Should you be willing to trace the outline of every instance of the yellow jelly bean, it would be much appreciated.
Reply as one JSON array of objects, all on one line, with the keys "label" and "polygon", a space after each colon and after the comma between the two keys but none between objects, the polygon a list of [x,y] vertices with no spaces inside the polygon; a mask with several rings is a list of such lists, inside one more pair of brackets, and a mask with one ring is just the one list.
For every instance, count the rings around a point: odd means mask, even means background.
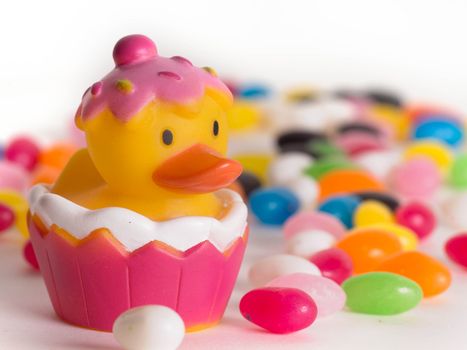
[{"label": "yellow jelly bean", "polygon": [[407,140],[410,130],[410,120],[409,116],[406,112],[399,108],[393,106],[385,105],[376,105],[371,108],[370,112],[373,117],[377,120],[382,122],[392,128],[394,132],[394,134],[398,140]]},{"label": "yellow jelly bean", "polygon": [[29,232],[27,226],[27,220],[28,204],[25,198],[20,194],[16,192],[12,191],[0,191],[0,203],[4,204],[12,208],[15,213],[15,226],[20,233],[26,238],[29,237]]},{"label": "yellow jelly bean", "polygon": [[256,175],[263,183],[267,183],[267,175],[270,164],[272,160],[272,156],[268,154],[245,154],[241,155],[238,155],[232,158],[241,163],[245,171],[248,171]]},{"label": "yellow jelly bean", "polygon": [[393,214],[389,208],[385,205],[380,202],[372,200],[366,200],[361,203],[356,210],[353,218],[355,227],[361,227],[373,225],[383,223],[394,223],[394,218]]},{"label": "yellow jelly bean", "polygon": [[381,223],[367,226],[365,228],[377,229],[392,233],[398,237],[402,245],[403,249],[407,251],[416,249],[418,244],[418,238],[416,234],[410,229],[406,227],[393,223]]},{"label": "yellow jelly bean", "polygon": [[241,131],[250,129],[256,126],[259,122],[261,118],[261,113],[260,109],[251,102],[243,101],[235,101],[231,109],[228,110],[227,115],[228,124],[231,131]]},{"label": "yellow jelly bean", "polygon": [[296,102],[300,102],[309,101],[314,99],[319,96],[317,95],[319,94],[317,89],[310,86],[300,86],[287,90],[285,96],[286,101],[293,103]]},{"label": "yellow jelly bean", "polygon": [[453,161],[453,156],[449,148],[443,144],[437,141],[431,140],[429,141],[423,141],[415,142],[406,148],[404,155],[404,159],[410,159],[416,157],[425,156],[431,158],[436,164],[440,170],[443,174],[447,173]]}]

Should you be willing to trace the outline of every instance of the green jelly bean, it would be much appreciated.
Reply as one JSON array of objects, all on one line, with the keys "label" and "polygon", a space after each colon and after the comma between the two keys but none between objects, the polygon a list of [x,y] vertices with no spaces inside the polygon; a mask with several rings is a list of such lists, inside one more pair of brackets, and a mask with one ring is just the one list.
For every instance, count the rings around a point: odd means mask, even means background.
[{"label": "green jelly bean", "polygon": [[449,181],[452,186],[459,189],[467,189],[467,154],[460,154],[455,160],[450,170],[449,177]]},{"label": "green jelly bean", "polygon": [[307,145],[308,149],[313,153],[320,157],[333,156],[339,156],[344,157],[346,156],[343,150],[328,141],[323,140],[319,141],[314,140],[316,141],[310,141]]},{"label": "green jelly bean", "polygon": [[327,173],[334,170],[343,169],[350,169],[358,167],[348,160],[338,157],[328,157],[317,161],[307,168],[305,169],[304,173],[309,176],[313,177],[314,179],[318,180]]},{"label": "green jelly bean", "polygon": [[405,312],[415,307],[423,299],[423,293],[419,285],[413,281],[407,278],[397,274],[385,272],[370,272],[347,279],[342,286],[347,296],[347,300],[346,304],[349,309],[354,312],[377,315],[393,315]]}]

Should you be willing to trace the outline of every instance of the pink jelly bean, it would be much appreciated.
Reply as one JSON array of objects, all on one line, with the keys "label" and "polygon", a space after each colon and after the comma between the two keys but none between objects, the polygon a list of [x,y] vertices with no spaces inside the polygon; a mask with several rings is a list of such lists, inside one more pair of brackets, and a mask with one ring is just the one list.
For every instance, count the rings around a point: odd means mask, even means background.
[{"label": "pink jelly bean", "polygon": [[421,203],[415,202],[404,204],[398,207],[395,216],[397,223],[409,228],[415,232],[420,239],[423,239],[430,235],[434,229],[436,225],[436,219],[432,211],[426,206]]},{"label": "pink jelly bean", "polygon": [[39,158],[40,150],[38,146],[31,138],[25,137],[17,137],[10,142],[7,146],[5,150],[5,158],[8,160],[21,166],[28,171],[32,171],[36,165]]},{"label": "pink jelly bean", "polygon": [[365,132],[354,131],[348,132],[343,135],[341,135],[335,140],[337,145],[346,152],[349,156],[354,156],[362,154],[366,152],[381,150],[387,148],[387,144],[386,140],[381,137],[376,136]]},{"label": "pink jelly bean", "polygon": [[340,284],[352,275],[353,269],[353,265],[351,257],[347,253],[341,249],[337,248],[328,248],[330,249],[323,250],[313,255],[309,260],[315,264],[321,271],[323,277],[326,277]]},{"label": "pink jelly bean", "polygon": [[332,234],[338,239],[345,235],[346,230],[342,223],[332,215],[323,212],[311,211],[304,211],[290,217],[284,224],[283,231],[286,239],[288,239],[300,232],[312,230],[321,230]]},{"label": "pink jelly bean", "polygon": [[455,236],[449,239],[445,244],[445,251],[451,260],[460,265],[467,268],[467,233],[463,233]]},{"label": "pink jelly bean", "polygon": [[2,160],[0,163],[0,190],[3,189],[13,190],[19,192],[24,192],[28,188],[29,182],[29,177],[26,171],[20,166],[16,164],[9,161]]},{"label": "pink jelly bean", "polygon": [[39,266],[33,247],[30,241],[26,241],[28,242],[24,245],[23,251],[23,255],[25,259],[31,267],[35,269],[35,270],[39,270]]},{"label": "pink jelly bean", "polygon": [[344,307],[346,299],[346,295],[342,288],[335,282],[329,278],[303,273],[297,273],[278,277],[267,284],[266,287],[271,287],[294,288],[302,290],[312,297],[318,308],[318,317],[324,317],[332,314],[340,310]]},{"label": "pink jelly bean", "polygon": [[15,215],[12,209],[4,204],[0,203],[0,233],[1,233],[9,229],[13,224],[15,220]]},{"label": "pink jelly bean", "polygon": [[241,313],[245,319],[273,333],[285,334],[295,332],[305,328],[311,325],[317,317],[317,306],[311,297],[303,291],[293,288],[284,288],[268,287],[250,291],[242,297],[239,307]]},{"label": "pink jelly bean", "polygon": [[393,188],[401,195],[408,198],[425,199],[429,199],[440,186],[441,182],[441,175],[435,163],[430,159],[426,157],[417,157],[408,160],[394,168],[391,179]]}]

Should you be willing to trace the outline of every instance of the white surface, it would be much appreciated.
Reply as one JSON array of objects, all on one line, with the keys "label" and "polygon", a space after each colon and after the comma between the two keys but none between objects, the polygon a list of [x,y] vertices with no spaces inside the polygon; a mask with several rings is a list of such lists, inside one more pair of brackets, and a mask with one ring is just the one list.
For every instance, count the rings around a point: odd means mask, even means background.
[{"label": "white surface", "polygon": [[[246,272],[251,262],[266,255],[281,252],[282,248],[281,236],[277,231],[253,227],[249,246],[244,264],[234,293],[222,323],[216,328],[187,335],[180,349],[185,350],[222,350],[229,349],[282,350],[286,349],[301,350],[363,350],[367,349],[390,350],[415,350],[462,349],[467,341],[467,333],[465,329],[467,322],[467,271],[463,271],[447,261],[441,250],[441,243],[445,241],[446,234],[438,232],[421,247],[446,262],[453,272],[453,285],[445,294],[429,300],[425,300],[415,309],[399,316],[381,317],[354,314],[343,311],[323,319],[319,319],[307,330],[290,335],[274,335],[262,331],[241,318],[238,308],[239,299],[249,287],[246,282]],[[22,259],[18,235],[11,232],[0,237],[0,282],[0,349],[29,350],[115,350],[120,349],[111,334],[87,330],[68,325],[60,321],[54,314],[41,277],[36,273],[32,272]]]},{"label": "white surface", "polygon": [[44,132],[50,126],[56,127],[74,113],[85,89],[112,69],[111,51],[117,39],[130,33],[145,33],[154,39],[162,55],[184,55],[200,66],[211,65],[223,76],[264,80],[281,87],[297,83],[311,83],[321,87],[383,85],[402,90],[409,98],[443,102],[466,110],[465,83],[467,79],[467,47],[465,43],[467,2],[463,0],[325,0],[296,0],[292,1],[250,0],[225,1],[211,0],[131,0],[82,0],[78,1],[44,0],[39,1],[5,0],[0,11],[0,78],[1,139],[12,133],[25,131]]}]

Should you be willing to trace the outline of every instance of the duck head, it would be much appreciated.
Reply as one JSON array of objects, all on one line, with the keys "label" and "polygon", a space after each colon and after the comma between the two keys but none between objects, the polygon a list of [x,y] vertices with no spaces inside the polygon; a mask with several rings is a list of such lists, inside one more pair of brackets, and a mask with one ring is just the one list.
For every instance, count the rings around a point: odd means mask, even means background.
[{"label": "duck head", "polygon": [[107,184],[118,192],[145,196],[154,192],[209,193],[229,185],[240,175],[242,168],[238,162],[225,158],[228,139],[226,112],[232,103],[232,97],[226,86],[220,81],[212,70],[194,67],[189,61],[179,56],[168,58],[159,57],[153,42],[144,36],[134,35],[120,39],[114,50],[115,69],[100,81],[96,83],[85,93],[76,117],[77,126],[85,131],[89,154],[97,170]]}]

